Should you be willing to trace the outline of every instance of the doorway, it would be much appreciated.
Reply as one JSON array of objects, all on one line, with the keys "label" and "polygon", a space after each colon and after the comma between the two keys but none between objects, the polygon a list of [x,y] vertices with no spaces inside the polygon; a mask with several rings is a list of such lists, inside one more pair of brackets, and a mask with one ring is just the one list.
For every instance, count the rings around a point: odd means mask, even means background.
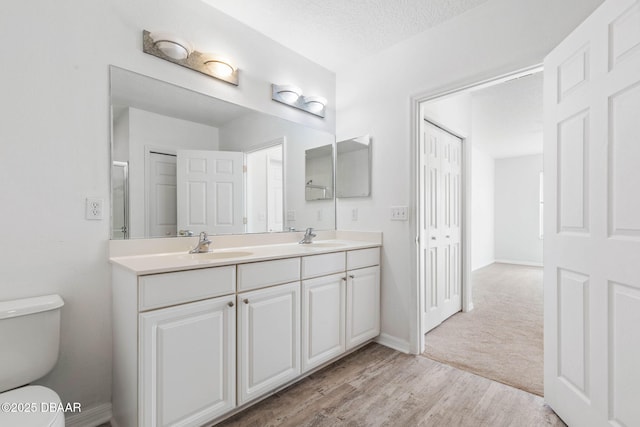
[{"label": "doorway", "polygon": [[[420,145],[419,188],[419,276],[421,292],[423,355],[538,394],[542,394],[543,362],[543,346],[541,193],[542,151],[542,77],[540,67],[526,72],[429,100],[420,105],[422,128]],[[433,151],[429,146],[438,135],[457,138],[461,146],[462,173],[460,181],[461,208],[455,207],[455,180],[439,174],[431,167]],[[439,234],[432,217],[439,215],[450,216],[457,208],[461,214],[461,239],[443,247],[438,244]],[[449,294],[437,295],[447,290],[434,285],[440,282],[456,284],[459,277],[461,293],[449,295],[458,299],[457,311],[434,308],[434,298],[445,301]],[[441,191],[449,194],[444,196],[445,204],[454,203],[449,211],[437,208]],[[517,358],[523,353],[510,373],[507,364]],[[532,366],[532,373],[522,371],[518,366]],[[452,236],[446,229],[443,237]],[[508,329],[516,324],[520,330]]]}]

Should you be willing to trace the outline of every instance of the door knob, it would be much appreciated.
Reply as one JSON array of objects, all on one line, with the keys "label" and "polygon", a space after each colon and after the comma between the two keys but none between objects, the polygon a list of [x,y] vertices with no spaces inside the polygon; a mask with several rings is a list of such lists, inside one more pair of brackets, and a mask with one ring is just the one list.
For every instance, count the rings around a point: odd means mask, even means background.
[{"label": "door knob", "polygon": [[249,304],[249,300],[246,298],[244,300],[243,298],[243,302],[246,304]]},{"label": "door knob", "polygon": [[349,275],[350,278],[353,279],[356,277],[353,275]]},{"label": "door knob", "polygon": [[430,238],[432,239],[430,240],[436,240],[436,237],[434,236]]},{"label": "door knob", "polygon": [[226,304],[230,307],[234,307],[234,303],[231,301]]}]

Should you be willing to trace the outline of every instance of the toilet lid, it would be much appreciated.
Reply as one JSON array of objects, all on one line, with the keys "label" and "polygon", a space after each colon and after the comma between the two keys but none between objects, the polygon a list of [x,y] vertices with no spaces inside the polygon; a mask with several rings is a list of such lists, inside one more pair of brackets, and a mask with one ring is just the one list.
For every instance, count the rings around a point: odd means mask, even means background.
[{"label": "toilet lid", "polygon": [[52,390],[42,386],[26,386],[2,393],[0,393],[0,426],[41,427],[64,426],[64,413],[58,410],[61,403],[59,396]]}]

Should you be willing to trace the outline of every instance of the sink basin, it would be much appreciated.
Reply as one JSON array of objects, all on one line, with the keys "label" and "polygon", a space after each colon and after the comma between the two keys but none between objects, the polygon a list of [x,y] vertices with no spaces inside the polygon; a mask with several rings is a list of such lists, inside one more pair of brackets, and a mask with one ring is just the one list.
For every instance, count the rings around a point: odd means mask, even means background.
[{"label": "sink basin", "polygon": [[206,260],[212,260],[232,258],[236,258],[248,256],[253,254],[252,252],[242,251],[217,251],[219,252],[212,251],[214,252],[197,253],[191,254],[187,254],[179,256],[180,259],[199,260],[205,261]]}]

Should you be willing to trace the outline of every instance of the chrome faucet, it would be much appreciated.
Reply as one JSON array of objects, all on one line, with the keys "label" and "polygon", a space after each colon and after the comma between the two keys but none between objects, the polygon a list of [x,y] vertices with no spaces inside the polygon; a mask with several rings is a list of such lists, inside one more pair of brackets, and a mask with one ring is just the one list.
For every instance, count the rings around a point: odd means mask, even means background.
[{"label": "chrome faucet", "polygon": [[305,234],[302,240],[299,241],[299,244],[311,244],[313,238],[317,236],[315,235],[317,234],[313,233],[313,228],[310,227],[306,229]]},{"label": "chrome faucet", "polygon": [[190,254],[199,253],[204,253],[209,251],[209,246],[212,242],[208,237],[207,233],[203,231],[199,235],[199,240],[197,244],[194,248],[189,251]]}]

